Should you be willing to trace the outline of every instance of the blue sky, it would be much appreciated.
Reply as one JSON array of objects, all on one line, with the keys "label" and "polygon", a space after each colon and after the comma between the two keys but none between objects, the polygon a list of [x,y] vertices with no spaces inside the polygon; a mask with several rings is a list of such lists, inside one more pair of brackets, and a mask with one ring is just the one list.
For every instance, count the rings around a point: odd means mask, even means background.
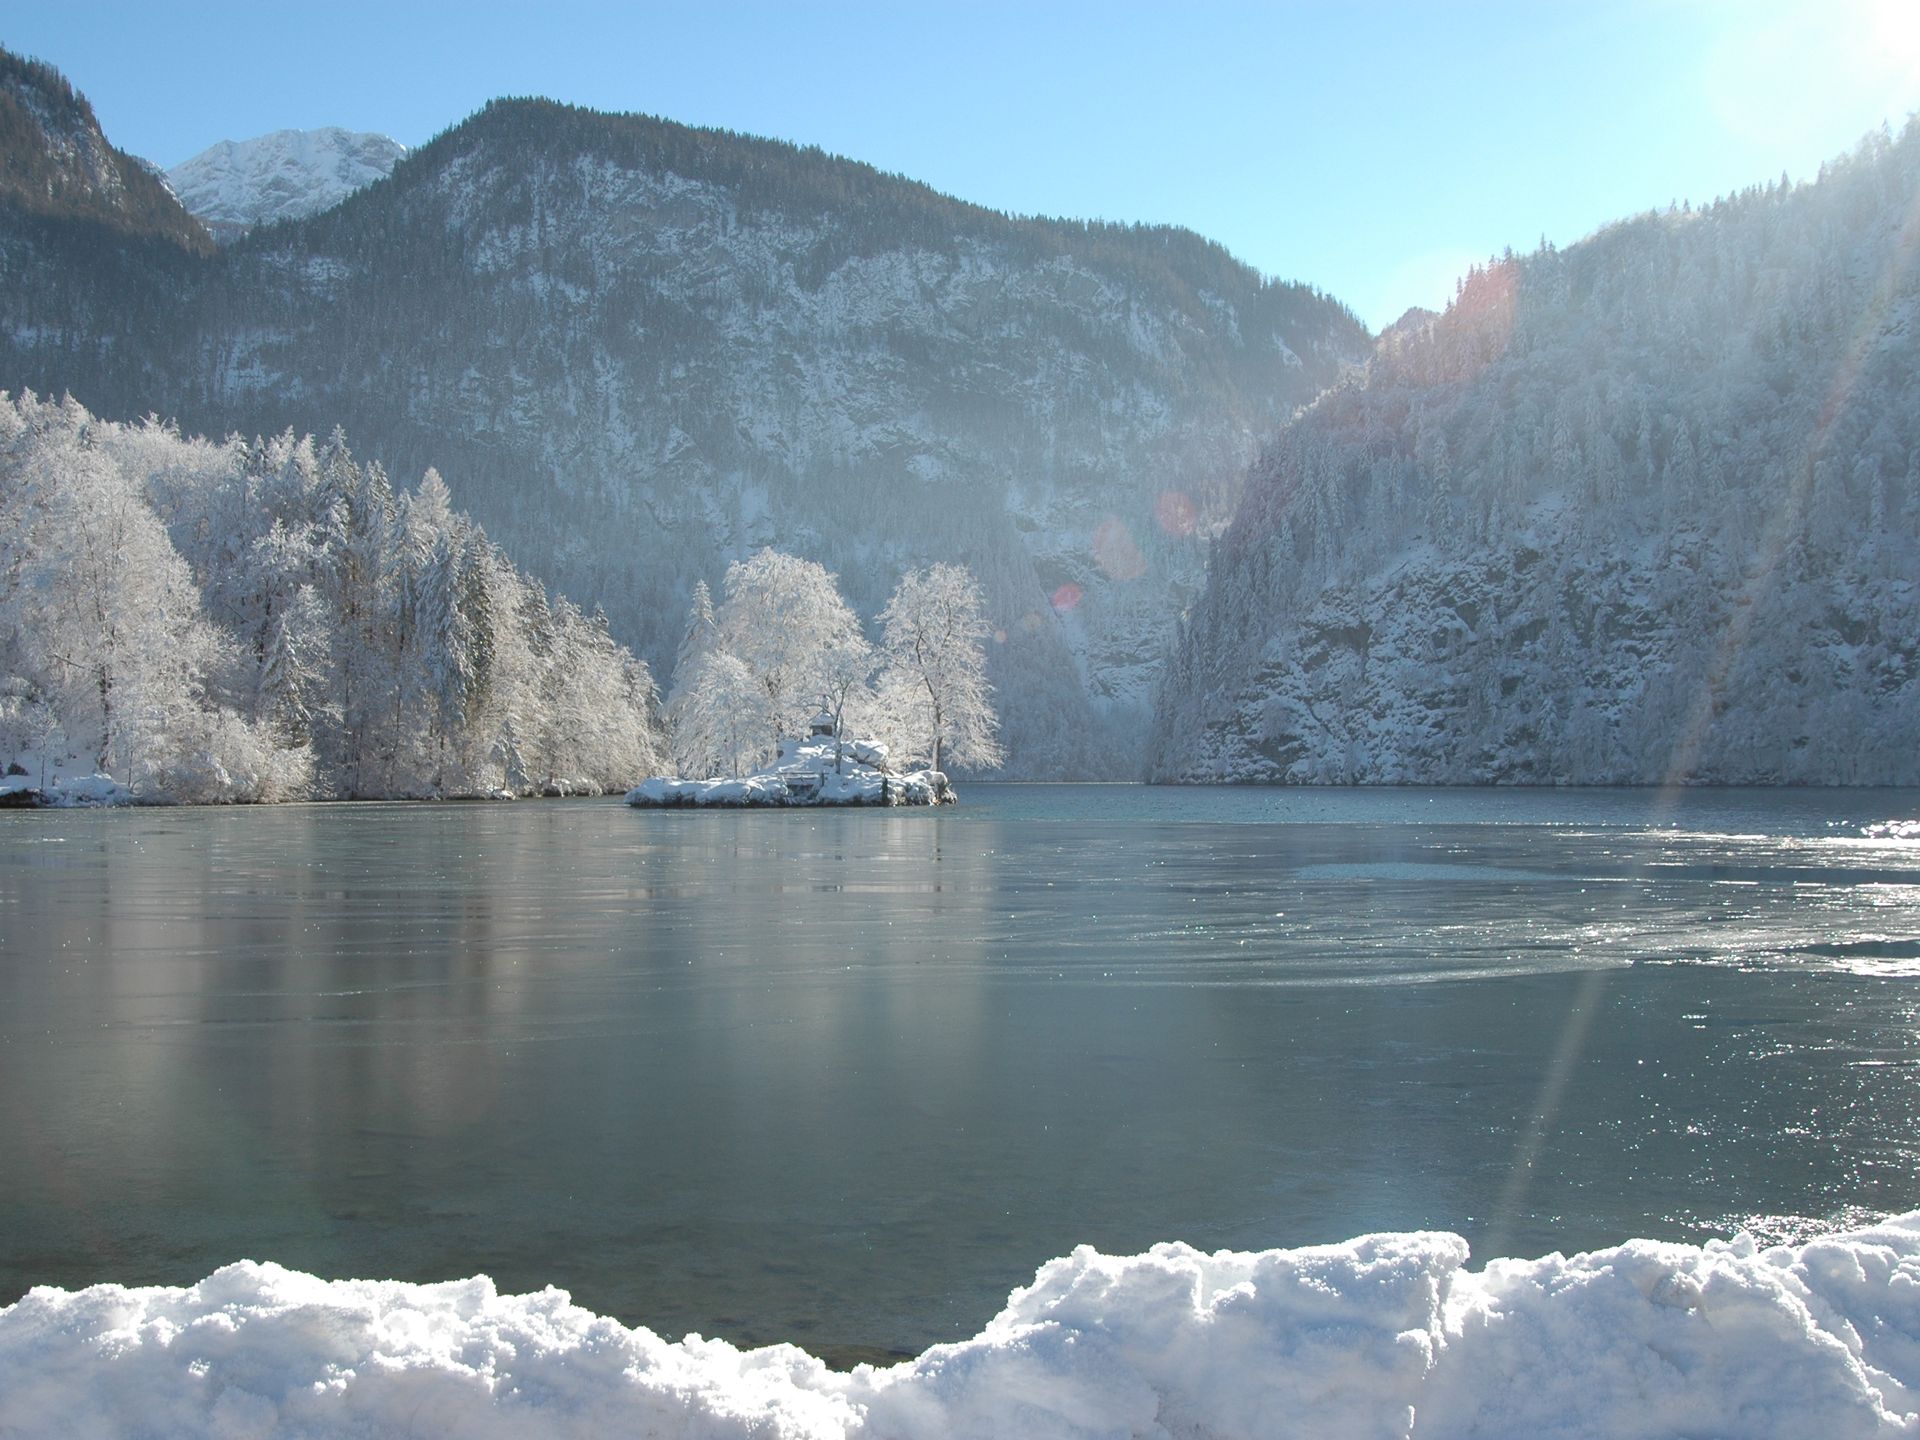
[{"label": "blue sky", "polygon": [[113,142],[167,166],[218,140],[335,123],[418,144],[500,94],[536,95],[816,144],[1006,211],[1186,224],[1269,274],[1310,282],[1346,301],[1376,327],[1413,303],[1442,304],[1465,265],[1502,247],[1571,242],[1609,220],[1679,199],[1701,200],[1785,173],[1806,179],[1871,128],[1920,108],[1920,0],[1646,0],[1609,4],[995,4],[443,4],[428,0],[312,5],[57,2],[0,13],[0,44],[53,62],[90,96]]}]

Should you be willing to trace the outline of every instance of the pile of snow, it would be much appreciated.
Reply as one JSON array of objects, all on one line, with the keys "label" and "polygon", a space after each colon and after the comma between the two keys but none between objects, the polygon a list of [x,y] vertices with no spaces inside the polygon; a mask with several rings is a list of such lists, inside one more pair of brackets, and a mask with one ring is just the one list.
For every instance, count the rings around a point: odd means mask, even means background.
[{"label": "pile of snow", "polygon": [[540,793],[546,798],[600,797],[607,791],[596,781],[588,777],[549,777],[540,788]]},{"label": "pile of snow", "polygon": [[641,807],[707,806],[722,807],[845,805],[930,805],[954,802],[955,794],[944,773],[924,768],[898,774],[887,768],[887,746],[864,740],[839,743],[829,734],[780,740],[776,759],[771,765],[742,777],[693,779],[653,776],[627,792],[626,803]]},{"label": "pile of snow", "polygon": [[386,1281],[330,1282],[272,1265],[237,1263],[188,1288],[37,1289],[0,1314],[0,1434],[556,1437],[659,1433],[687,1437],[1268,1437],[1650,1436],[1688,1434],[1848,1437],[1914,1435],[1920,1419],[1920,1212],[1863,1231],[1763,1251],[1749,1237],[1697,1247],[1641,1241],[1593,1254],[1465,1268],[1467,1243],[1448,1233],[1385,1234],[1321,1248],[1207,1255],[1177,1243],[1119,1259],[1084,1248],[1044,1266],[980,1335],[891,1368],[837,1373],[791,1345],[746,1352],[692,1335],[676,1344],[575,1307],[563,1291],[502,1297],[485,1277],[428,1286]]},{"label": "pile of snow", "polygon": [[304,217],[330,208],[352,193],[387,176],[408,150],[385,135],[329,127],[312,131],[286,130],[240,142],[222,141],[165,172],[167,180],[183,205],[225,243],[256,225]]},{"label": "pile of snow", "polygon": [[30,776],[16,775],[0,777],[0,805],[44,807],[84,807],[134,804],[137,799],[132,791],[105,774],[97,774],[57,778],[45,785],[37,784]]}]

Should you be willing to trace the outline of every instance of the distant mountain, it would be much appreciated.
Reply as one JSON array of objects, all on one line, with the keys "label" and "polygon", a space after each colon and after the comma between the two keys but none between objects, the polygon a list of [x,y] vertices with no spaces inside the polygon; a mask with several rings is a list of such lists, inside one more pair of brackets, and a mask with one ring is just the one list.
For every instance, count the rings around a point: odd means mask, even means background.
[{"label": "distant mountain", "polygon": [[1366,375],[1329,393],[1274,443],[1256,469],[1164,681],[1152,750],[1156,778],[1185,781],[1920,784],[1920,217],[1920,123],[1897,139],[1880,135],[1806,187],[1756,189],[1703,209],[1639,217],[1568,249],[1503,260],[1475,273],[1444,317],[1409,316],[1384,337]]},{"label": "distant mountain", "polygon": [[192,431],[345,425],[358,448],[406,478],[437,464],[466,508],[523,563],[606,616],[665,680],[696,579],[717,583],[727,562],[771,544],[836,569],[856,609],[874,614],[907,564],[967,562],[982,580],[998,633],[989,658],[1014,774],[1137,775],[1149,698],[1180,613],[1201,590],[1208,540],[1227,520],[1258,443],[1371,350],[1366,331],[1344,307],[1303,286],[1268,281],[1190,231],[1009,218],[818,150],[537,101],[498,102],[400,161],[389,178],[316,215],[257,230],[212,258],[182,266],[70,247],[0,224],[0,386],[72,391],[103,415],[171,414]]},{"label": "distant mountain", "polygon": [[229,243],[255,226],[309,216],[329,208],[356,191],[388,175],[407,152],[406,147],[382,135],[330,127],[316,130],[283,130],[247,141],[223,141],[165,172],[168,180],[183,205],[203,222],[219,242]]},{"label": "distant mountain", "polygon": [[108,144],[89,104],[53,67],[0,50],[0,212],[11,214],[15,226],[70,222],[106,227],[124,236],[156,239],[197,254],[212,249],[207,231],[182,208],[163,182],[141,162]]}]

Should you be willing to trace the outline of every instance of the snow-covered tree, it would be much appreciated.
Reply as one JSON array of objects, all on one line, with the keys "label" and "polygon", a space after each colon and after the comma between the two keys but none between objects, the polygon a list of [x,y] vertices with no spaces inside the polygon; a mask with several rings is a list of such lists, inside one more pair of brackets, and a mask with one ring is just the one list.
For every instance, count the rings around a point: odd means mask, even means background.
[{"label": "snow-covered tree", "polygon": [[130,427],[97,421],[77,403],[0,399],[0,762],[57,748],[159,800],[269,799],[312,792],[334,796],[435,795],[529,790],[537,773],[591,789],[629,785],[658,763],[657,701],[647,669],[611,638],[603,617],[589,619],[518,573],[429,472],[415,491],[396,495],[380,466],[356,461],[339,431],[321,448],[307,438],[209,444],[155,422]]},{"label": "snow-covered tree", "polygon": [[695,656],[686,674],[681,677],[667,706],[673,761],[679,773],[695,776],[738,775],[764,757],[767,748],[760,716],[764,690],[744,662],[726,650],[712,649]]},{"label": "snow-covered tree", "polygon": [[[260,661],[254,719],[272,726],[289,745],[304,744],[310,735],[311,717],[305,694],[310,683],[309,670],[296,637],[300,628],[296,607],[288,605],[275,617],[266,650]],[[311,598],[310,589],[301,593]]]},{"label": "snow-covered tree", "polygon": [[51,603],[41,616],[47,652],[67,698],[62,711],[94,736],[96,767],[131,784],[136,767],[149,762],[170,723],[197,706],[196,682],[212,662],[215,637],[202,619],[187,569],[143,497],[91,440],[88,420],[64,431],[42,459],[60,468],[63,483],[43,541],[42,563],[50,572],[44,581]]},{"label": "snow-covered tree", "polygon": [[720,645],[746,665],[761,694],[761,719],[768,751],[780,735],[799,732],[818,706],[829,658],[861,633],[858,620],[841,595],[836,577],[817,563],[765,548],[747,560],[730,565],[725,580],[726,599],[716,615]]},{"label": "snow-covered tree", "polygon": [[874,699],[872,681],[877,662],[877,651],[856,628],[836,635],[824,649],[819,660],[820,694],[826,710],[834,719],[838,758],[837,769],[844,766],[850,718],[856,718],[872,707]]},{"label": "snow-covered tree", "polygon": [[711,650],[718,643],[718,630],[715,611],[709,587],[703,578],[695,582],[687,627],[675,656],[674,674],[676,678],[689,671],[701,656]]},{"label": "snow-covered tree", "polygon": [[[837,578],[817,563],[767,548],[729,567],[724,581],[725,598],[708,625],[703,616],[698,590],[686,648],[692,664],[684,678],[676,671],[674,692],[667,704],[676,732],[675,752],[682,761],[731,755],[733,761],[753,764],[770,757],[780,736],[799,733],[824,700],[838,693],[841,704],[856,696],[871,670],[859,621],[838,590]],[[750,680],[746,694],[737,694],[734,670],[705,663],[720,653],[739,663]],[[716,748],[715,736],[743,734],[746,744]],[[712,707],[723,704],[746,709],[744,716],[717,714]]]},{"label": "snow-covered tree", "polygon": [[948,764],[985,770],[1001,763],[1004,754],[996,738],[997,721],[985,675],[984,643],[990,634],[980,587],[967,567],[944,562],[906,572],[880,616],[886,671],[881,684],[894,709],[894,721],[913,747],[925,746],[937,771]]},{"label": "snow-covered tree", "polygon": [[0,398],[0,433],[9,438],[0,467],[0,508],[21,526],[0,605],[14,746],[59,746],[63,753],[146,794],[198,800],[270,798],[303,767],[275,765],[270,740],[213,698],[217,678],[238,670],[238,647],[207,620],[191,573],[147,499],[138,476],[120,463],[113,447],[122,430],[96,421],[76,401],[42,402],[29,393],[16,403]]}]

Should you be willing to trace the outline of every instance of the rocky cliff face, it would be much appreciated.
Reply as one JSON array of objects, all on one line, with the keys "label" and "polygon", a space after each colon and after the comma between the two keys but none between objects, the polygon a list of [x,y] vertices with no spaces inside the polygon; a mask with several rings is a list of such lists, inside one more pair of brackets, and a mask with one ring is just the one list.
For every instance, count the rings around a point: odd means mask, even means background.
[{"label": "rocky cliff face", "polygon": [[1695,534],[1668,546],[1568,548],[1548,522],[1510,540],[1454,559],[1426,553],[1317,595],[1246,672],[1232,703],[1214,710],[1190,748],[1161,743],[1157,778],[1217,782],[1481,784],[1485,783],[1914,783],[1913,687],[1916,674],[1916,589],[1891,556],[1873,553],[1819,561],[1802,549],[1767,569]]},{"label": "rocky cliff face", "polygon": [[948,558],[972,565],[984,584],[997,628],[990,663],[1015,774],[1138,774],[1140,727],[1178,615],[1200,590],[1208,537],[1225,523],[1257,443],[1368,352],[1368,337],[1347,310],[1303,287],[1268,282],[1190,232],[1010,219],[813,150],[537,102],[498,103],[402,161],[391,176],[317,216],[254,233],[208,263],[155,280],[119,258],[81,260],[22,235],[0,236],[0,258],[32,283],[0,300],[0,384],[71,390],[105,414],[172,413],[189,429],[347,426],[357,449],[406,476],[432,464],[516,559],[607,616],[665,677],[692,584],[769,544],[827,563],[865,614],[877,610],[904,566]]},{"label": "rocky cliff face", "polygon": [[1324,397],[1259,464],[1167,675],[1152,746],[1158,779],[1308,783],[1916,783],[1920,778],[1920,283],[1915,267],[1920,129],[1898,139],[1876,139],[1807,188],[1755,190],[1705,209],[1640,218],[1567,250],[1502,261],[1475,275],[1446,316],[1403,323],[1383,339],[1367,376]]},{"label": "rocky cliff face", "polygon": [[256,226],[315,215],[389,174],[407,149],[386,136],[329,127],[310,131],[284,130],[245,141],[222,141],[167,171],[166,179],[185,208],[202,221],[217,240],[228,244]]}]

